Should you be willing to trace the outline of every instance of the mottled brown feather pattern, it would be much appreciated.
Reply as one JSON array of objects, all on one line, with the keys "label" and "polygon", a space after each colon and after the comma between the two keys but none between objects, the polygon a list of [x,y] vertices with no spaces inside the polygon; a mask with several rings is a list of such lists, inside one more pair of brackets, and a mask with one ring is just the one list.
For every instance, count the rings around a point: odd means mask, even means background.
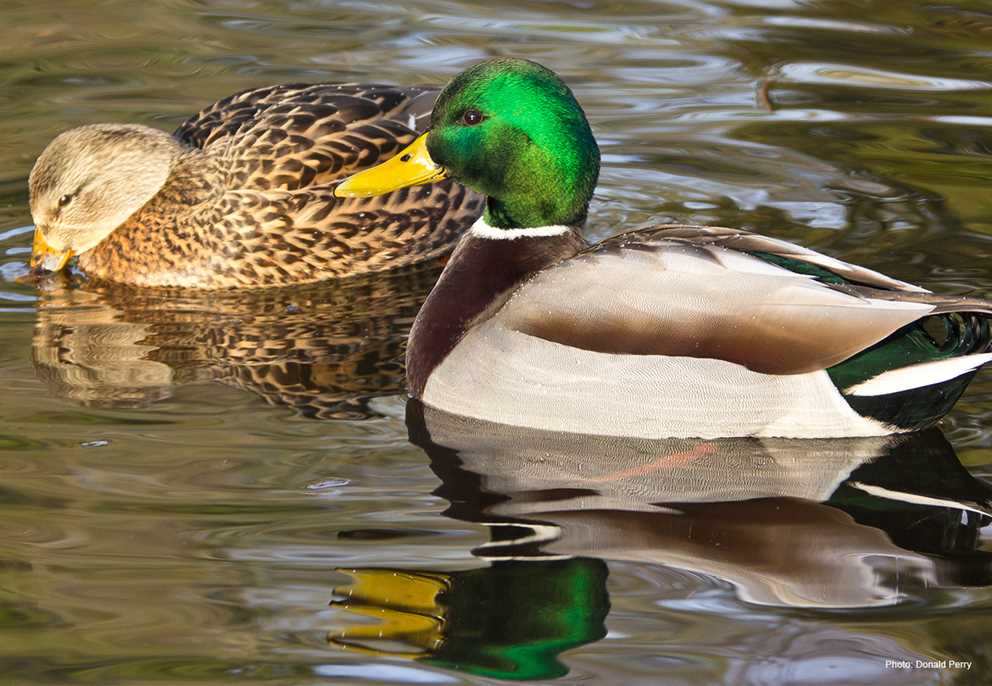
[{"label": "mottled brown feather pattern", "polygon": [[451,181],[396,192],[370,199],[337,199],[333,194],[334,184],[356,171],[383,162],[413,140],[428,125],[431,108],[437,93],[435,89],[323,84],[273,86],[235,94],[194,115],[173,133],[190,150],[178,160],[164,188],[138,213],[80,259],[80,267],[92,277],[144,286],[174,286],[204,288],[287,286],[383,270],[438,256],[449,250],[463,230],[482,213],[482,197]]}]

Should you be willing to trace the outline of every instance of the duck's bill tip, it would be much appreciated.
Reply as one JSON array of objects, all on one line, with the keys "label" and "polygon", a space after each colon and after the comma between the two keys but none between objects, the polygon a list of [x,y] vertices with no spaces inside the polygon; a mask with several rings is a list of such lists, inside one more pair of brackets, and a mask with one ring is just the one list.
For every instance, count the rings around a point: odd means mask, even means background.
[{"label": "duck's bill tip", "polygon": [[386,162],[348,177],[334,189],[334,195],[341,198],[370,197],[384,194],[401,188],[437,182],[447,178],[446,171],[432,160],[427,150],[426,141],[428,134],[425,133]]},{"label": "duck's bill tip", "polygon": [[72,249],[60,250],[55,249],[47,242],[41,229],[35,228],[31,258],[29,264],[30,269],[34,274],[49,272],[60,272],[74,255]]}]

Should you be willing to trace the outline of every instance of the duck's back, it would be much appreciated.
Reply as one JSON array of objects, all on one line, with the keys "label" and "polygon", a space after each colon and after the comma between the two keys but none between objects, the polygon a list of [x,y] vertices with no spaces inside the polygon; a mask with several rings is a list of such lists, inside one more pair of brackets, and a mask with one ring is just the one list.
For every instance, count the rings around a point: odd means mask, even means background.
[{"label": "duck's back", "polygon": [[334,184],[352,173],[388,159],[428,126],[436,89],[364,85],[275,85],[231,95],[192,116],[175,130],[174,137],[189,148],[159,195],[94,249],[80,257],[81,267],[91,276],[146,286],[179,286],[209,288],[279,286],[308,283],[403,266],[442,255],[482,211],[482,197],[451,181],[368,199],[343,199],[333,196]]},{"label": "duck's back", "polygon": [[544,270],[520,286],[496,314],[468,330],[453,351],[432,372],[421,396],[425,404],[453,413],[506,424],[572,432],[657,438],[751,436],[828,437],[881,435],[929,426],[951,408],[978,367],[990,360],[992,302],[932,295],[923,289],[791,244],[737,230],[712,227],[666,226],[618,236]]},{"label": "duck's back", "polygon": [[290,190],[327,185],[388,158],[427,127],[438,89],[417,87],[402,88],[382,85],[328,84],[290,84],[245,91],[221,100],[191,117],[177,128],[173,135],[191,147],[207,151],[225,161],[228,186],[242,190]]}]

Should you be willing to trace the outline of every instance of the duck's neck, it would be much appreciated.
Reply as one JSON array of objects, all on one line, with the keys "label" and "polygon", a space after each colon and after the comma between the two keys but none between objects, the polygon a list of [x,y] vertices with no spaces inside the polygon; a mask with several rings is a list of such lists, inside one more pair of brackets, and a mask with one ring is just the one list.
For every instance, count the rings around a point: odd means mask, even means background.
[{"label": "duck's neck", "polygon": [[[204,216],[204,212],[210,213],[228,188],[225,177],[226,172],[221,161],[197,149],[182,149],[170,163],[167,178],[152,196],[124,221],[79,256],[79,267],[90,276],[110,280],[119,280],[121,274],[129,274],[144,285],[167,285],[154,280],[186,270],[196,270],[198,265],[183,254],[193,244],[217,240],[217,231],[201,231],[196,228],[213,220],[212,215]],[[133,246],[143,246],[142,250],[135,252]],[[213,248],[208,248],[201,253],[208,255]]]},{"label": "duck's neck", "polygon": [[585,222],[589,203],[598,175],[598,148],[595,162],[586,167],[574,165],[570,168],[562,160],[555,157],[550,158],[547,165],[526,168],[525,182],[499,186],[490,181],[478,186],[480,190],[498,186],[498,197],[491,195],[487,198],[485,211],[483,216],[487,225],[501,229],[536,228],[551,226],[582,226]]},{"label": "duck's neck", "polygon": [[437,283],[419,312],[411,331],[407,352],[407,379],[409,393],[414,397],[421,397],[430,374],[447,356],[469,329],[491,316],[517,288],[537,272],[573,255],[588,245],[573,227],[558,225],[524,228],[498,228],[491,225],[482,216],[460,241]]},{"label": "duck's neck", "polygon": [[224,182],[226,173],[223,160],[196,148],[184,150],[173,160],[168,181],[160,189],[155,199],[160,204],[180,212],[220,198],[226,189]]},{"label": "duck's neck", "polygon": [[502,199],[488,198],[483,218],[488,226],[499,229],[517,230],[523,228],[542,228],[550,226],[580,226],[585,223],[587,202],[580,201],[556,207],[550,202],[543,202],[535,193],[535,197],[526,198],[521,201],[513,202]]}]

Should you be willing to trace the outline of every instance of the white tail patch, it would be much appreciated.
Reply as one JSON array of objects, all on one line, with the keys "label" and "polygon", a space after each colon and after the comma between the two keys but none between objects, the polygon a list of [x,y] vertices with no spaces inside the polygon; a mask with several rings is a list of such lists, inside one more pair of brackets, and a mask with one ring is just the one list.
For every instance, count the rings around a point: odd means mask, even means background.
[{"label": "white tail patch", "polygon": [[843,392],[847,395],[862,396],[879,396],[932,385],[955,378],[974,370],[992,361],[992,353],[983,353],[913,365],[885,372],[848,388]]},{"label": "white tail patch", "polygon": [[489,550],[497,551],[511,546],[515,548],[525,544],[542,544],[554,542],[562,537],[561,527],[554,525],[545,525],[517,523],[493,522],[481,522],[486,526],[494,528],[501,526],[524,527],[531,530],[531,534],[507,540],[497,540],[484,543],[474,549],[473,553],[488,561],[532,560],[539,559],[543,561],[562,560],[570,559],[574,556],[540,552],[523,556],[490,554]]}]

